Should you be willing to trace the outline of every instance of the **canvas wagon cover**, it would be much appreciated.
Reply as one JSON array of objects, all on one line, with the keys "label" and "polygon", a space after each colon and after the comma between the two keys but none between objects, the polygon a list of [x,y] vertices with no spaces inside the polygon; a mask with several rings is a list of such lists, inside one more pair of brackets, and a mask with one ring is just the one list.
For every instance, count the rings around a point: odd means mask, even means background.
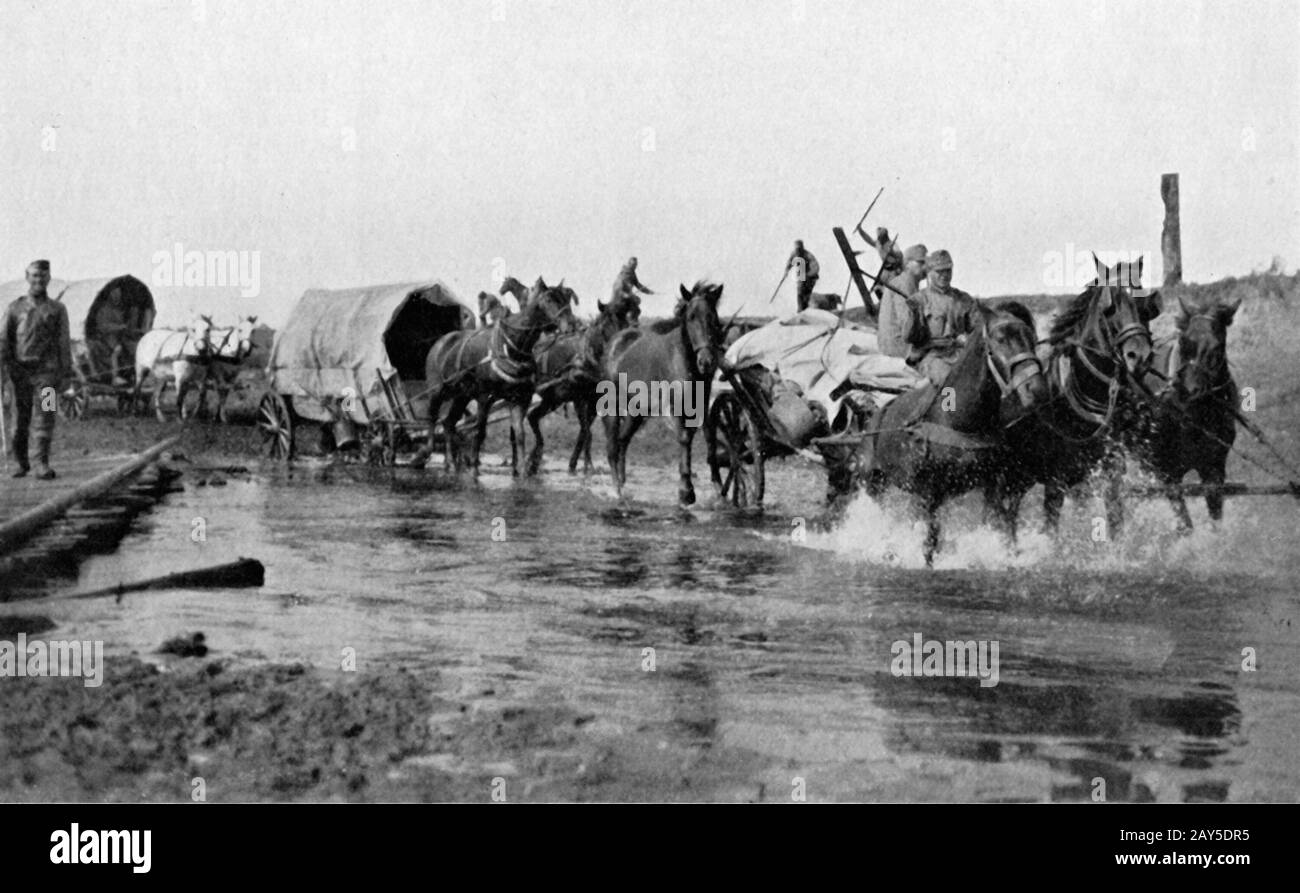
[{"label": "canvas wagon cover", "polygon": [[369,421],[365,406],[374,411],[387,406],[379,376],[390,378],[399,374],[385,338],[410,301],[421,301],[440,308],[455,308],[458,312],[457,324],[442,331],[404,332],[400,334],[430,342],[455,328],[473,328],[475,312],[441,281],[432,281],[341,290],[307,290],[298,301],[284,326],[277,332],[267,370],[272,391],[295,398],[295,411],[301,416],[325,421],[331,417],[321,401],[333,401],[353,389],[360,398],[353,403],[352,418],[361,424]]},{"label": "canvas wagon cover", "polygon": [[885,403],[898,392],[915,386],[922,377],[902,359],[880,354],[875,329],[855,323],[842,322],[837,315],[823,310],[809,309],[788,318],[774,321],[739,338],[726,352],[726,359],[739,369],[760,364],[785,379],[796,382],[803,390],[805,398],[821,404],[833,420],[842,401],[830,399],[831,392],[845,381],[875,392],[878,403]]}]

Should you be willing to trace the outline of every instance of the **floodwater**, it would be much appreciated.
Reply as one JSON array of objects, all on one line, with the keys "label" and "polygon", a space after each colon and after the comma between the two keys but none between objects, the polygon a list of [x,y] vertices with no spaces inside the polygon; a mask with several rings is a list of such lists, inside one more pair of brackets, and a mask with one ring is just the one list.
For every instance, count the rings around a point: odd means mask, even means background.
[{"label": "floodwater", "polygon": [[[1222,529],[1208,530],[1203,504],[1193,507],[1197,533],[1179,540],[1168,507],[1156,501],[1139,506],[1123,545],[1093,541],[1095,504],[1068,504],[1060,543],[1030,534],[1014,555],[978,524],[978,506],[961,502],[948,513],[937,570],[921,567],[920,537],[903,504],[856,502],[833,530],[817,527],[824,485],[819,469],[797,460],[769,467],[769,505],[762,517],[675,506],[676,471],[637,465],[634,443],[629,478],[630,510],[618,509],[607,476],[571,477],[554,464],[538,481],[515,482],[488,458],[480,484],[424,473],[315,465],[229,478],[223,486],[199,486],[196,472],[113,554],[89,562],[78,585],[84,587],[252,556],[266,563],[268,584],[261,590],[153,593],[50,605],[63,634],[104,639],[110,652],[149,652],[181,630],[203,630],[216,655],[248,661],[302,661],[333,668],[351,647],[361,669],[431,668],[464,697],[486,694],[524,704],[562,704],[594,718],[599,734],[645,739],[647,754],[666,753],[698,767],[690,795],[704,799],[787,798],[801,783],[809,800],[1077,801],[1091,799],[1104,778],[1106,800],[1142,801],[1297,800],[1300,796],[1299,508],[1285,499],[1230,500]],[[894,646],[923,639],[998,643],[997,685],[967,677],[894,675]],[[697,490],[708,495],[707,470],[697,457]],[[638,799],[660,799],[652,785],[636,791]],[[206,540],[191,537],[201,517]]]}]

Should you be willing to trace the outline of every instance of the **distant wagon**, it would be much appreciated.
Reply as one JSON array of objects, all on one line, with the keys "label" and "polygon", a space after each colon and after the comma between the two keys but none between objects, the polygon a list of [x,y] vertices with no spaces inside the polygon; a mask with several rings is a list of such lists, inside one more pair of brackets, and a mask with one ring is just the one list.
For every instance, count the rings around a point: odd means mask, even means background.
[{"label": "distant wagon", "polygon": [[[69,418],[79,418],[85,414],[92,398],[100,396],[116,397],[119,411],[126,411],[130,405],[133,386],[135,349],[142,335],[151,329],[156,313],[153,297],[148,287],[134,276],[123,275],[112,278],[73,281],[51,280],[47,292],[66,306],[70,325],[74,371],[73,379],[60,404],[60,411]],[[21,280],[0,287],[5,303],[26,293],[28,286]]]},{"label": "distant wagon", "polygon": [[294,456],[296,432],[304,422],[318,422],[326,449],[358,445],[373,464],[394,464],[400,452],[418,445],[427,433],[428,398],[424,383],[426,357],[431,346],[446,333],[476,327],[476,311],[440,281],[339,290],[309,290],[298,300],[285,324],[276,333],[267,369],[268,385],[257,410],[257,434],[264,457],[286,462]]}]

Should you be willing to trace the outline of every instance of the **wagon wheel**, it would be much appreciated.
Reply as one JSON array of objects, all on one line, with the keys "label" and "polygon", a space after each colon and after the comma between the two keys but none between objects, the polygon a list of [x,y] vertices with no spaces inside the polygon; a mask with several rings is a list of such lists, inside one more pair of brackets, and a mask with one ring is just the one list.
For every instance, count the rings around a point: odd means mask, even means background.
[{"label": "wagon wheel", "polygon": [[79,376],[73,378],[67,390],[58,398],[57,405],[59,411],[66,419],[75,420],[83,418],[88,410],[89,398],[89,389],[87,383]]},{"label": "wagon wheel", "polygon": [[286,399],[273,392],[268,392],[262,398],[259,404],[255,429],[259,440],[260,453],[266,458],[276,461],[288,461],[293,458],[294,446],[294,423],[291,408]]},{"label": "wagon wheel", "polygon": [[734,506],[741,508],[762,506],[765,486],[765,473],[762,449],[762,434],[757,422],[733,394],[719,394],[710,409],[710,422],[716,431],[717,447],[713,460],[727,468],[723,475],[722,496]]},{"label": "wagon wheel", "polygon": [[366,452],[365,460],[370,466],[391,466],[395,464],[396,444],[395,430],[392,425],[381,421],[375,422],[365,436]]}]

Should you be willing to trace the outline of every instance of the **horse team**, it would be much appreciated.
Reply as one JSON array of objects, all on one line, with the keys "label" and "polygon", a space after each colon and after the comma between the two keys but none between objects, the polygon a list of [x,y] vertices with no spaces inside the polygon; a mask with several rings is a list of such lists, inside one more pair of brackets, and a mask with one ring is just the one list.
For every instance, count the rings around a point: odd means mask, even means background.
[{"label": "horse team", "polygon": [[[1155,473],[1173,504],[1180,528],[1191,527],[1179,482],[1192,469],[1201,476],[1211,517],[1221,519],[1226,460],[1235,434],[1236,389],[1226,362],[1226,334],[1238,306],[1179,298],[1176,337],[1156,346],[1149,325],[1162,309],[1161,294],[1141,288],[1141,264],[1110,267],[1096,261],[1096,279],[1059,312],[1041,343],[1028,309],[1014,302],[980,306],[981,323],[966,343],[949,377],[940,384],[927,382],[876,411],[861,425],[860,444],[832,475],[843,497],[862,489],[874,497],[893,487],[909,493],[928,523],[924,552],[930,564],[940,542],[939,510],[951,497],[981,490],[988,518],[1014,543],[1021,502],[1034,485],[1044,486],[1044,527],[1056,531],[1064,498],[1096,474],[1104,481],[1108,536],[1117,537],[1124,523],[1120,484],[1128,456]],[[537,473],[542,457],[541,419],[568,401],[574,404],[580,430],[568,467],[591,472],[590,447],[598,384],[603,381],[680,381],[709,389],[724,358],[724,328],[717,313],[723,286],[705,281],[683,287],[674,318],[641,328],[636,297],[617,295],[584,330],[573,319],[573,290],[539,281],[530,289],[508,282],[522,309],[513,315],[497,307],[482,308],[494,320],[485,328],[446,335],[429,352],[425,377],[431,390],[429,440],[416,461],[420,466],[434,450],[434,427],[446,432],[445,460],[449,468],[477,467],[491,406],[502,401],[510,406],[514,473]],[[605,416],[608,463],[620,501],[625,493],[628,447],[646,416]],[[677,418],[681,505],[696,501],[690,459],[695,428]],[[715,431],[706,420],[704,434],[715,493],[722,490]],[[470,443],[461,443],[456,424],[471,403],[478,409]],[[525,451],[525,419],[534,433],[533,451]]]},{"label": "horse team", "polygon": [[[973,490],[982,491],[987,517],[1014,543],[1021,503],[1031,487],[1044,486],[1044,527],[1055,532],[1065,496],[1096,474],[1103,480],[1108,536],[1118,536],[1124,521],[1120,482],[1129,456],[1154,472],[1172,503],[1181,530],[1192,525],[1179,484],[1190,470],[1199,472],[1211,518],[1221,519],[1226,460],[1236,432],[1236,391],[1226,358],[1226,334],[1238,306],[1179,299],[1176,337],[1154,346],[1149,325],[1162,309],[1160,293],[1141,289],[1141,264],[1109,266],[1096,262],[1096,279],[1057,314],[1044,341],[1038,341],[1029,310],[1013,302],[980,307],[980,319],[947,379],[908,391],[860,422],[860,445],[836,460],[826,455],[830,477],[841,498],[862,489],[875,498],[891,487],[908,492],[927,521],[924,554],[930,564],[940,542],[939,509],[951,498]],[[540,278],[529,289],[511,277],[499,291],[517,297],[518,313],[480,295],[482,327],[451,332],[434,343],[426,359],[426,383],[430,392],[428,439],[412,463],[421,468],[436,449],[435,428],[444,432],[444,459],[448,469],[477,468],[491,410],[501,402],[510,408],[513,473],[536,474],[541,466],[544,443],[540,420],[565,404],[573,404],[580,429],[567,467],[592,472],[591,435],[601,381],[679,381],[709,390],[724,357],[724,328],[717,313],[723,286],[704,281],[682,288],[674,317],[642,328],[639,298],[625,292],[598,306],[598,316],[584,327],[573,316],[578,296],[562,281],[553,287]],[[151,330],[136,348],[134,399],[152,378],[154,411],[162,418],[162,391],[174,380],[178,416],[186,418],[186,395],[197,386],[202,406],[208,385],[216,387],[219,419],[240,364],[251,353],[254,316],[221,330],[203,315],[185,331]],[[608,464],[620,500],[624,499],[629,445],[647,418],[642,415],[604,417]],[[690,457],[696,428],[680,416],[675,419],[679,452],[679,503],[687,506],[696,500]],[[723,493],[715,429],[706,419],[703,429],[714,490]],[[476,413],[470,439],[463,439],[457,425],[472,405]],[[528,452],[525,421],[535,438]]]},{"label": "horse team", "polygon": [[212,385],[217,395],[216,417],[223,422],[227,421],[225,405],[243,363],[251,353],[256,316],[242,317],[234,327],[215,327],[210,316],[197,314],[185,330],[153,329],[143,335],[135,348],[134,385],[131,392],[131,407],[137,407],[146,383],[152,384],[154,410],[159,421],[165,420],[162,398],[167,385],[175,384],[177,416],[183,420],[188,417],[186,398],[191,389],[198,388],[198,412],[205,408],[207,388]]}]

